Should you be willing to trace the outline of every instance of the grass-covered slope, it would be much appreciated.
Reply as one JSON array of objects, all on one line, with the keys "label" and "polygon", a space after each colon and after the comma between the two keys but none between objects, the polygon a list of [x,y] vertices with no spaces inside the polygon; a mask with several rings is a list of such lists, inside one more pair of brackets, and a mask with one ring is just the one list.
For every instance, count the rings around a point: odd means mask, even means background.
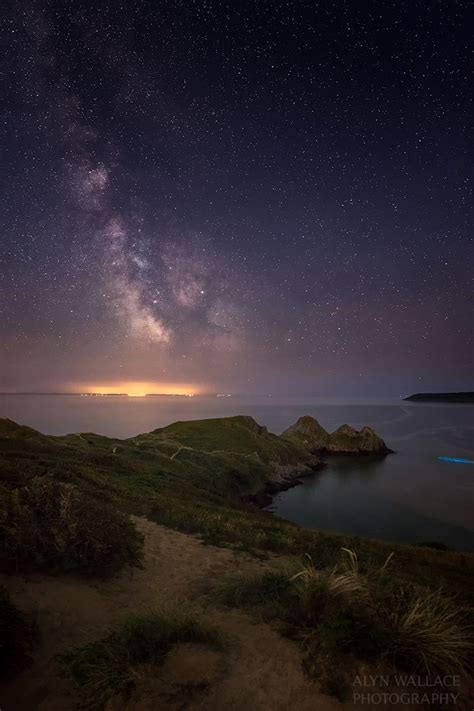
[{"label": "grass-covered slope", "polygon": [[206,493],[234,498],[257,490],[274,477],[276,467],[288,465],[302,467],[313,460],[308,452],[269,433],[251,418],[236,417],[214,420],[177,423],[164,429],[125,440],[104,437],[90,433],[73,434],[62,437],[48,437],[7,420],[0,421],[1,480],[14,486],[26,483],[32,477],[47,473],[55,475],[61,480],[75,483],[91,492],[98,489],[106,490],[110,501],[128,505],[131,511],[140,511],[152,492],[181,486],[190,492],[195,487]]},{"label": "grass-covered slope", "polygon": [[169,459],[168,464],[176,468],[176,476],[185,480],[207,491],[233,498],[255,494],[271,483],[278,483],[287,478],[295,477],[299,474],[309,474],[319,461],[302,446],[285,440],[269,432],[251,417],[245,416],[233,417],[177,422],[149,433],[140,435],[125,442],[133,445],[142,452],[165,454]]},{"label": "grass-covered slope", "polygon": [[112,478],[103,471],[79,448],[69,443],[67,438],[57,438],[45,436],[30,428],[20,426],[9,420],[0,420],[0,569],[7,571],[38,569],[53,573],[71,571],[86,575],[105,575],[114,573],[126,564],[140,565],[142,540],[122,506],[117,506],[113,493],[107,490]]},{"label": "grass-covered slope", "polygon": [[[435,588],[440,584],[469,597],[474,577],[474,556],[392,544],[304,529],[242,503],[242,498],[258,491],[281,476],[277,468],[297,470],[314,462],[307,450],[269,433],[251,418],[236,417],[216,420],[177,423],[148,434],[122,440],[85,433],[51,438],[7,420],[0,420],[0,482],[3,494],[0,503],[0,565],[11,567],[13,559],[18,568],[36,566],[48,570],[76,570],[84,572],[107,572],[106,558],[114,559],[114,569],[139,557],[139,545],[127,516],[134,513],[185,532],[199,533],[205,541],[250,550],[312,556],[319,566],[330,566],[338,559],[341,545],[356,550],[362,565],[382,563],[392,550],[397,551],[394,574]],[[68,492],[73,492],[74,507],[67,514],[74,525],[64,528],[61,521]],[[36,489],[49,491],[53,499],[40,504],[34,501]],[[34,521],[35,534],[29,538],[23,534]],[[48,518],[39,513],[47,502]],[[13,556],[11,552],[15,541],[20,542]],[[85,540],[91,540],[91,546],[83,545]]]},{"label": "grass-covered slope", "polygon": [[255,493],[279,476],[278,467],[293,466],[298,473],[311,459],[307,452],[269,433],[251,418],[237,417],[228,419],[175,424],[156,432],[125,440],[102,437],[88,432],[60,437],[46,436],[8,420],[0,420],[0,567],[7,569],[39,568],[53,572],[74,570],[86,574],[113,573],[126,563],[137,564],[140,558],[140,539],[126,514],[133,513],[161,517],[169,523],[186,521],[193,527],[193,516],[189,516],[190,508],[195,516],[204,505],[218,511],[220,506],[239,502],[241,496]]},{"label": "grass-covered slope", "polygon": [[193,421],[177,422],[138,438],[138,442],[145,437],[149,438],[155,436],[160,440],[177,442],[181,445],[206,452],[216,452],[223,451],[247,455],[257,455],[265,463],[274,462],[278,464],[297,464],[309,460],[309,456],[304,448],[295,443],[289,442],[269,432],[266,427],[260,425],[250,416],[236,416],[234,417],[209,419]]}]

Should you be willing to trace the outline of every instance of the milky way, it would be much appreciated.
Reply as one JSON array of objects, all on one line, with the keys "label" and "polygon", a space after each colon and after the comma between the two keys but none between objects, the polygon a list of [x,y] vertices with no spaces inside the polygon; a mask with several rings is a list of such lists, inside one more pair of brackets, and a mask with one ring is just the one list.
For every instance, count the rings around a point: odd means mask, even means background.
[{"label": "milky way", "polygon": [[2,29],[3,185],[0,200],[4,254],[2,288],[3,390],[75,390],[83,384],[137,380],[197,384],[201,390],[260,393],[351,394],[403,394],[412,390],[465,389],[474,369],[472,285],[470,86],[468,3],[383,2],[129,3],[25,0],[4,5]]}]

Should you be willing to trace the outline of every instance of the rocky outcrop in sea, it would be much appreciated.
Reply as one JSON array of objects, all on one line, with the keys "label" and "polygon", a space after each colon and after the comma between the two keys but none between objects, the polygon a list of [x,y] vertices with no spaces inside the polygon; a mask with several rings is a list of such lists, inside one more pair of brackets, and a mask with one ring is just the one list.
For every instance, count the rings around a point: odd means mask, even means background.
[{"label": "rocky outcrop in sea", "polygon": [[303,446],[313,453],[356,454],[385,455],[394,451],[387,447],[384,441],[371,428],[366,426],[359,430],[345,424],[340,427],[332,433],[327,432],[316,419],[310,416],[301,416],[297,422],[280,435],[284,438]]}]

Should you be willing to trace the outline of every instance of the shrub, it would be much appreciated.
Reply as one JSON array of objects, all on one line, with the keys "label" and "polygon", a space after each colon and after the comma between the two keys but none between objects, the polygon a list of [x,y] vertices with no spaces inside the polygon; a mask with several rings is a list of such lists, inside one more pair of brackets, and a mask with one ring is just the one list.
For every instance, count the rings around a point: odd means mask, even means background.
[{"label": "shrub", "polygon": [[29,653],[36,635],[35,624],[19,611],[12,602],[6,589],[0,585],[0,678],[10,677],[27,665],[30,660]]},{"label": "shrub", "polygon": [[199,620],[190,617],[150,612],[131,616],[105,638],[90,643],[59,656],[58,660],[63,676],[70,679],[80,691],[87,708],[102,709],[110,697],[120,694],[129,697],[135,689],[138,681],[149,674],[154,666],[163,662],[166,655],[175,644],[184,643],[196,643],[219,646],[220,642],[218,633]]},{"label": "shrub", "polygon": [[105,575],[114,573],[125,564],[137,565],[141,558],[142,538],[126,515],[82,492],[75,485],[59,482],[49,476],[39,476],[30,480],[27,485],[11,490],[2,486],[0,500],[0,563],[3,568],[13,569],[38,568],[53,572],[77,571],[86,575]]}]

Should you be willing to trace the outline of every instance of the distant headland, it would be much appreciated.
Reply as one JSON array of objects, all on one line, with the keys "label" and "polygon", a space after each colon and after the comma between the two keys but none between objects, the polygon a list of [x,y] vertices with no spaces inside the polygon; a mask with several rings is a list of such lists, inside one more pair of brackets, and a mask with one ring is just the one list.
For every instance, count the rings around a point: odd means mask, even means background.
[{"label": "distant headland", "polygon": [[435,393],[417,393],[404,398],[405,401],[422,402],[432,402],[455,403],[474,403],[474,392],[457,392]]}]

